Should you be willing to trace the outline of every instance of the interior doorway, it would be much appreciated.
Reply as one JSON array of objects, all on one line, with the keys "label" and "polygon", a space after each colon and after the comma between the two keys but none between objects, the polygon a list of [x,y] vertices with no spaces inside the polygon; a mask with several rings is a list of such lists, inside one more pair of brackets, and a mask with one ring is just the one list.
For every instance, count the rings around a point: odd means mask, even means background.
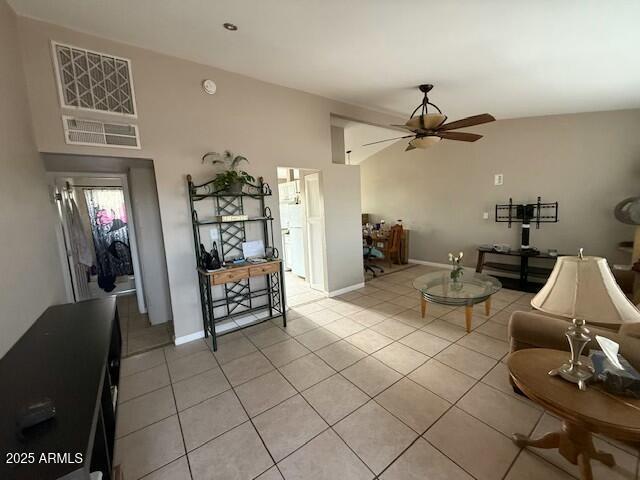
[{"label": "interior doorway", "polygon": [[[68,301],[73,302],[116,295],[123,340],[123,355],[130,355],[173,343],[173,328],[166,262],[153,165],[151,161],[110,157],[94,157],[78,155],[43,154],[58,223],[57,236]],[[94,168],[108,171],[89,171]]]},{"label": "interior doorway", "polygon": [[321,172],[314,170],[278,167],[278,185],[282,248],[281,256],[284,263],[287,305],[292,307],[326,296],[326,283],[324,227],[324,214],[322,194]]},{"label": "interior doorway", "polygon": [[122,176],[98,176],[91,174],[74,175],[53,175],[53,184],[64,244],[65,256],[69,274],[70,299],[75,302],[114,295],[136,294],[139,313],[146,313],[143,285],[141,281],[139,259],[126,178]]}]

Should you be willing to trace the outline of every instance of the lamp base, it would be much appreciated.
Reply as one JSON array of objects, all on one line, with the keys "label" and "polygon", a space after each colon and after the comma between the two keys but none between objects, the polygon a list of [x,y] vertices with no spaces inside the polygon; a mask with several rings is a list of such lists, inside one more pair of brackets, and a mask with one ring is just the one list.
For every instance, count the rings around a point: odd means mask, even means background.
[{"label": "lamp base", "polygon": [[583,391],[586,390],[587,381],[591,379],[594,373],[591,367],[581,364],[576,365],[570,362],[564,364],[558,368],[550,371],[548,375],[555,376],[559,376],[565,380],[574,383],[578,385],[579,389]]},{"label": "lamp base", "polygon": [[580,357],[583,350],[587,344],[591,339],[589,330],[585,326],[585,320],[573,319],[572,325],[567,329],[566,336],[570,345],[571,355],[569,362],[564,364],[558,368],[550,371],[548,375],[558,376],[570,382],[577,384],[580,390],[586,390],[587,381],[593,376],[594,372],[591,366],[585,365],[581,362]]}]

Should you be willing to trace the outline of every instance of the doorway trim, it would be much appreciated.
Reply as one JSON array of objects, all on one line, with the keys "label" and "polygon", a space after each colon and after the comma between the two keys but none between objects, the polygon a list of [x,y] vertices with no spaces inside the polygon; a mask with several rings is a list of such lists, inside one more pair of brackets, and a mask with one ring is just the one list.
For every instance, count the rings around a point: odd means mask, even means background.
[{"label": "doorway trim", "polygon": [[[301,180],[304,184],[304,192],[305,198],[304,202],[305,212],[306,244],[306,255],[308,259],[308,278],[309,286],[313,289],[324,293],[328,293],[327,267],[326,256],[326,234],[323,185],[321,171],[317,170],[301,170]],[[310,215],[310,193],[308,186],[313,180],[317,185],[317,210],[318,208],[317,216]],[[314,223],[319,226],[320,238],[314,239],[320,244],[316,248],[312,248],[313,239],[311,230]],[[321,278],[318,283],[314,283],[314,278],[318,273],[314,265],[313,256],[320,256],[318,260],[322,270],[320,273]]]},{"label": "doorway trim", "polygon": [[[134,275],[134,282],[136,289],[136,296],[139,312],[143,314],[147,313],[147,309],[142,279],[142,275],[138,251],[138,246],[135,228],[136,224],[130,196],[128,173],[92,172],[56,172],[47,172],[47,177],[48,183],[53,192],[56,187],[56,179],[60,178],[77,177],[100,178],[117,178],[121,180],[127,215],[129,222],[133,227],[129,229],[129,237]],[[68,299],[71,303],[77,301],[74,297],[73,293],[74,289],[69,265],[67,259],[67,252],[63,234],[63,227],[60,220],[58,220],[59,225],[58,232],[58,243],[62,261],[64,267],[63,272]],[[57,199],[54,199],[54,204],[57,213]]]}]

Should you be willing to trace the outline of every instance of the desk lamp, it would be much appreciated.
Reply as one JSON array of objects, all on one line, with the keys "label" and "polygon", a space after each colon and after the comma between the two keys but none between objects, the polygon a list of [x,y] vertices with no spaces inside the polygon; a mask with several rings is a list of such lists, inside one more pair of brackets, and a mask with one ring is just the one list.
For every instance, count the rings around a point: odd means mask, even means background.
[{"label": "desk lamp", "polygon": [[531,304],[534,308],[547,313],[572,319],[572,324],[565,333],[572,351],[569,362],[549,372],[550,375],[558,375],[566,380],[577,384],[581,390],[585,390],[587,381],[593,374],[593,368],[581,362],[580,357],[585,346],[591,339],[589,330],[584,326],[587,322],[611,328],[626,323],[640,321],[640,312],[625,295],[617,284],[605,258],[584,256],[581,248],[579,255],[559,257],[547,282],[537,295],[532,299]]}]

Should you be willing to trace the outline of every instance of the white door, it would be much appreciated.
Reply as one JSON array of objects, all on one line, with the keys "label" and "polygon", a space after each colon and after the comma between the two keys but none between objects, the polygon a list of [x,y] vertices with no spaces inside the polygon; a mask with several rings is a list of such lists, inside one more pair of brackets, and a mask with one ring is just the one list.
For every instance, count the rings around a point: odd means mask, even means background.
[{"label": "white door", "polygon": [[69,268],[72,283],[73,295],[73,300],[77,302],[91,298],[87,276],[88,266],[84,265],[80,262],[77,245],[73,242],[74,234],[73,229],[79,227],[75,224],[77,220],[72,213],[73,206],[72,201],[73,192],[67,188],[66,182],[58,181],[55,186],[56,190],[56,199],[58,203],[58,210],[62,228],[64,243],[64,247],[66,258]]},{"label": "white door", "polygon": [[320,185],[320,177],[318,172],[304,176],[305,195],[306,224],[308,244],[307,252],[309,259],[309,272],[308,279],[311,288],[325,292],[324,283],[325,274],[324,269],[324,230],[323,207],[323,200]]}]

